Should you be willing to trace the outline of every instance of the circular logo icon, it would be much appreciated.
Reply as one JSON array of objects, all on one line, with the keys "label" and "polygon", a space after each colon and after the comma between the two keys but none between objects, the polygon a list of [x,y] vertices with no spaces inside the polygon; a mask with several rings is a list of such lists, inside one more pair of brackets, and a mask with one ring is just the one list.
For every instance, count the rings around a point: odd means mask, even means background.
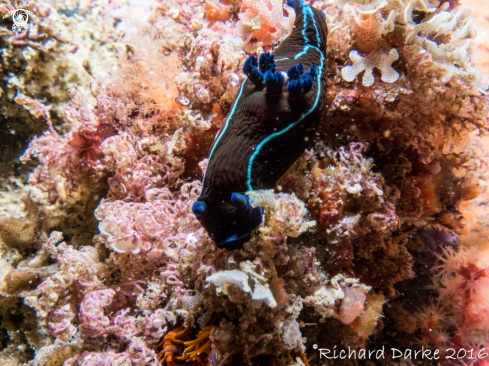
[{"label": "circular logo icon", "polygon": [[29,15],[27,11],[23,9],[17,9],[13,15],[13,23],[14,21],[13,30],[15,31],[19,29],[28,29],[28,23]]}]

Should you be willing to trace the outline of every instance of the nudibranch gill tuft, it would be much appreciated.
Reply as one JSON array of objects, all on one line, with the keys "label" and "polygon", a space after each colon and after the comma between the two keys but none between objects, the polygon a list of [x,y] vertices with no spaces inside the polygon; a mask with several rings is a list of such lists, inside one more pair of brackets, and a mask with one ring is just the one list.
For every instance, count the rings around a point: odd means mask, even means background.
[{"label": "nudibranch gill tuft", "polygon": [[244,64],[243,70],[246,76],[223,127],[212,146],[200,196],[193,206],[193,212],[217,246],[231,250],[239,248],[251,238],[250,233],[259,226],[263,218],[263,211],[261,207],[252,208],[245,192],[257,189],[270,189],[312,142],[315,131],[319,124],[323,107],[325,103],[326,77],[325,65],[327,29],[325,15],[301,0],[289,0],[287,4],[295,9],[296,17],[293,31],[278,47],[273,54],[263,52],[258,59],[251,55]]}]

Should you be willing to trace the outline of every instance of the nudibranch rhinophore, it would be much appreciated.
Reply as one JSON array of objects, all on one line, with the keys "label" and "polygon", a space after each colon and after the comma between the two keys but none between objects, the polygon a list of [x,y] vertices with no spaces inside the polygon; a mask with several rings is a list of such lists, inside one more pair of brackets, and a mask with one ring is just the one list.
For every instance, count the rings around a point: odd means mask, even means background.
[{"label": "nudibranch rhinophore", "polygon": [[251,238],[250,233],[259,226],[263,218],[263,211],[261,207],[252,208],[245,192],[260,189],[270,189],[312,142],[314,134],[319,124],[325,100],[326,80],[326,48],[327,30],[325,14],[300,0],[288,0],[287,4],[295,9],[296,17],[293,31],[276,49],[274,54],[262,53],[258,59],[251,55],[244,64],[243,70],[247,77],[242,84],[228,116],[211,149],[201,194],[193,206],[193,212],[217,246],[231,250],[239,248]]}]

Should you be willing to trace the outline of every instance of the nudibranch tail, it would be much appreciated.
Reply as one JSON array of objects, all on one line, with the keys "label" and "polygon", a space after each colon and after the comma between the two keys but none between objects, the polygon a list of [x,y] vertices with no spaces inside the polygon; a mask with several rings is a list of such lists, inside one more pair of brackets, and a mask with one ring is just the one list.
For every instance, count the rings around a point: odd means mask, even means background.
[{"label": "nudibranch tail", "polygon": [[[252,190],[273,188],[277,181],[312,142],[316,128],[320,122],[325,100],[326,79],[325,66],[327,29],[324,14],[299,0],[289,0],[287,5],[295,7],[296,16],[293,31],[273,53],[262,53],[258,58],[252,55],[244,62],[243,71],[246,76],[228,116],[211,149],[200,197],[193,207],[194,213],[217,246],[231,250],[239,248],[250,239],[252,233],[263,221],[263,211],[261,207],[252,208],[245,193]],[[289,80],[285,89],[285,74]]]}]

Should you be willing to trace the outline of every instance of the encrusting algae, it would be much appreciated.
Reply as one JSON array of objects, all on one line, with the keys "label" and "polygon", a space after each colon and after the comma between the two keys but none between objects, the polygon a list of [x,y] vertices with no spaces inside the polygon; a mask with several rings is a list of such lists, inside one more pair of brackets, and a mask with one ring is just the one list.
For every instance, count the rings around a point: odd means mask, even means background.
[{"label": "encrusting algae", "polygon": [[[327,85],[318,131],[311,135],[311,145],[270,190],[243,192],[252,208],[262,207],[263,221],[240,250],[218,249],[191,210],[200,193],[211,146],[224,125],[245,78],[243,67],[249,56],[273,51],[291,33],[297,15],[290,1],[226,0],[25,1],[21,7],[33,13],[27,30],[13,30],[14,18],[5,16],[21,5],[10,1],[0,3],[0,106],[1,122],[0,195],[0,364],[8,366],[211,365],[416,365],[488,365],[489,341],[489,236],[487,216],[489,191],[487,39],[477,40],[482,58],[477,60],[476,29],[469,10],[483,14],[487,9],[459,0],[316,0],[310,5],[322,12],[329,31],[323,69]],[[392,350],[421,350],[439,350],[440,361],[392,358]],[[319,351],[333,348],[356,351],[356,357],[328,360]],[[385,360],[358,358],[362,350],[385,350]],[[455,360],[445,357],[453,352],[467,355]]]}]

